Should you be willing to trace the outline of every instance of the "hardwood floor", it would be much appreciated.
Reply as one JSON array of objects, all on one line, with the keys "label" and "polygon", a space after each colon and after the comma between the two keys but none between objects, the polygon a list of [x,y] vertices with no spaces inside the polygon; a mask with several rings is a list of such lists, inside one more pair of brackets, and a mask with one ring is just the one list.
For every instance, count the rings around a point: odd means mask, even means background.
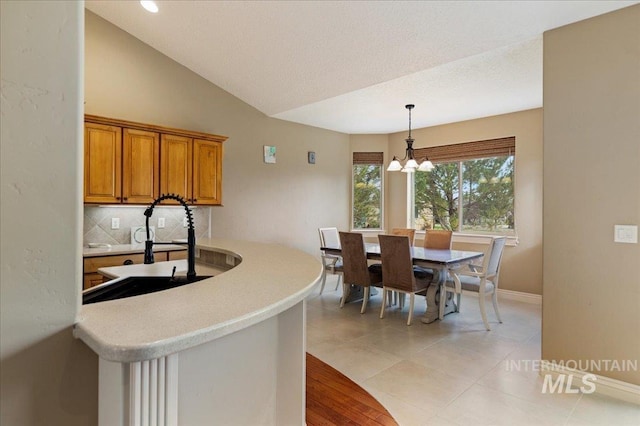
[{"label": "hardwood floor", "polygon": [[384,407],[367,392],[351,380],[330,366],[311,355],[307,353],[306,360],[306,426],[327,425],[374,425],[397,426],[398,424]]}]

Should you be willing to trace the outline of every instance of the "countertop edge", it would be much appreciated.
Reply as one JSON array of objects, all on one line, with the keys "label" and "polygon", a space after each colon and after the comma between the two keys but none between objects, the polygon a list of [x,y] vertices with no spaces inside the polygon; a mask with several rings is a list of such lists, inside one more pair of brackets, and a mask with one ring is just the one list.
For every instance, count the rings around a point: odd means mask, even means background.
[{"label": "countertop edge", "polygon": [[[225,336],[280,314],[305,299],[320,281],[322,276],[322,264],[311,255],[298,249],[275,244],[244,242],[233,240],[205,239],[203,247],[237,254],[243,259],[240,265],[218,276],[199,282],[204,283],[210,281],[209,288],[200,287],[198,294],[212,297],[202,301],[201,306],[194,306],[193,312],[185,312],[184,317],[174,318],[185,323],[178,328],[183,332],[172,335],[155,331],[150,326],[148,334],[142,325],[136,332],[143,337],[136,341],[137,334],[125,329],[120,333],[113,332],[113,328],[106,326],[109,315],[116,319],[115,328],[127,323],[117,314],[130,315],[131,297],[128,302],[111,301],[100,307],[94,306],[87,310],[81,310],[73,327],[73,335],[85,343],[104,360],[127,363],[153,359],[176,353]],[[226,309],[225,305],[216,298],[222,290],[216,287],[224,284],[232,294],[235,288],[228,285],[238,285],[238,291],[253,287],[257,289],[274,286],[283,297],[278,300],[272,300],[260,307],[259,291],[252,303],[253,307],[240,315],[233,315],[226,317],[218,312],[210,314],[203,307],[214,299],[223,305],[215,308]],[[265,266],[277,261],[284,262],[279,256],[291,255],[302,264],[287,283],[282,283],[288,275],[280,269],[270,275],[265,273]],[[140,300],[140,322],[149,321],[156,324],[159,309],[153,307],[154,302],[171,300],[165,296],[160,298]],[[231,300],[235,297],[252,297],[241,293],[228,295],[224,293],[225,297]],[[204,324],[210,318],[222,318],[221,320]],[[183,296],[190,301],[184,294],[174,293],[177,299]],[[171,325],[171,319],[164,319],[166,325]],[[163,324],[158,324],[153,327],[162,328]],[[287,294],[288,289],[293,290]]]},{"label": "countertop edge", "polygon": [[314,287],[320,282],[321,275],[316,280],[300,292],[287,299],[266,308],[229,321],[212,325],[209,329],[202,329],[174,338],[172,342],[160,341],[141,346],[124,346],[114,347],[100,343],[100,339],[81,326],[81,321],[73,325],[73,336],[86,344],[104,360],[123,363],[128,363],[159,358],[191,348],[207,342],[212,341],[249,327],[283,312],[302,301],[312,292]]}]

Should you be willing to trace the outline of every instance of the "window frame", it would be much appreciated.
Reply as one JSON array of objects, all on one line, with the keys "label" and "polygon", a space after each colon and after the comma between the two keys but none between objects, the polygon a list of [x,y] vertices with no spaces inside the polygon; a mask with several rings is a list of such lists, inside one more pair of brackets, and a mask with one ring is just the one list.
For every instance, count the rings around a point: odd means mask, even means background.
[{"label": "window frame", "polygon": [[[470,157],[467,153],[463,154],[462,158],[445,158],[440,161],[434,161],[434,163],[457,163],[458,175],[458,193],[460,194],[458,198],[458,224],[457,229],[453,230],[455,236],[467,237],[469,238],[463,238],[464,242],[475,242],[475,240],[489,237],[493,235],[505,236],[515,246],[518,242],[516,207],[516,166],[515,137],[508,137],[486,141],[489,142],[495,142],[501,145],[506,145],[513,144],[513,149],[508,147],[508,153],[502,152],[497,152],[493,155],[481,154],[476,157]],[[464,210],[463,206],[464,202],[463,191],[464,182],[463,171],[463,163],[467,161],[472,161],[477,159],[498,157],[502,156],[513,156],[513,177],[512,181],[513,189],[513,203],[514,225],[513,229],[507,232],[491,231],[472,231],[463,229],[464,221]],[[407,174],[407,227],[415,228],[416,224],[414,215],[415,207],[415,173],[428,173],[430,172],[416,172]],[[429,148],[420,148],[421,151],[428,152],[432,150],[448,153],[452,151],[464,152],[467,147],[479,147],[482,141],[460,144]],[[418,233],[424,233],[424,230],[417,230]]]}]

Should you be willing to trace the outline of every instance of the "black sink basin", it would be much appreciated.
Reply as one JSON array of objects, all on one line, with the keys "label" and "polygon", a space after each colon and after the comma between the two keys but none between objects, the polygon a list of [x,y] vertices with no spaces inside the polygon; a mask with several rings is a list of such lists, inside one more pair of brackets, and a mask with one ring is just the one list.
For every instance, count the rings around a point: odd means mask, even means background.
[{"label": "black sink basin", "polygon": [[83,304],[88,304],[136,296],[165,290],[196,282],[212,276],[200,276],[190,279],[183,277],[171,277],[143,276],[141,277],[128,277],[113,283],[113,284],[87,291],[83,295]]}]

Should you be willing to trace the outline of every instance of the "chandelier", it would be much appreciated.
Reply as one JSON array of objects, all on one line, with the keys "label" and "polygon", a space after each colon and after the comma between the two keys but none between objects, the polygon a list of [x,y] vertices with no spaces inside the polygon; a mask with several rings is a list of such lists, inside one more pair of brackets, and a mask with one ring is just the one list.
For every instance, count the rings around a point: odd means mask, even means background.
[{"label": "chandelier", "polygon": [[[423,161],[419,164],[414,155],[413,144],[414,140],[411,136],[411,110],[416,106],[412,104],[409,104],[404,107],[409,110],[409,133],[407,138],[405,139],[407,146],[404,158],[400,160],[395,156],[394,156],[386,171],[401,171],[405,173],[414,173],[416,170],[421,171],[431,171],[435,166],[425,157]],[[406,161],[404,167],[401,163],[401,161]]]}]

